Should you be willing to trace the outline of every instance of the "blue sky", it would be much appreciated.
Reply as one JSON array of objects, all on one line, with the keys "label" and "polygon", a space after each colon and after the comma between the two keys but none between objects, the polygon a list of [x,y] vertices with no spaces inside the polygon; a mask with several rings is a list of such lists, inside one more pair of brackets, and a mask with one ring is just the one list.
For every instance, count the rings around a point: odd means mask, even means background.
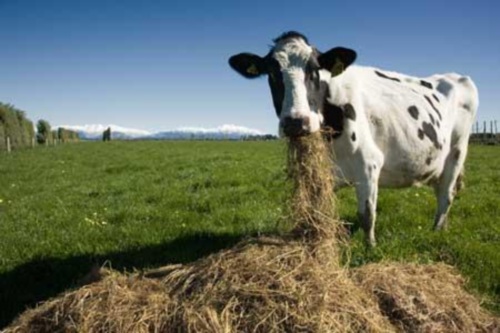
[{"label": "blue sky", "polygon": [[453,1],[270,1],[175,1],[144,1],[0,0],[0,101],[13,104],[26,111],[31,120],[46,119],[53,125],[113,124],[154,131],[187,126],[214,127],[224,124],[236,124],[276,134],[277,124],[266,80],[245,80],[230,69],[226,61],[232,54],[247,51],[265,55],[273,38],[286,30],[297,30],[307,35],[311,43],[324,51],[339,45],[354,48],[358,53],[358,63],[420,76],[452,71],[471,76],[479,88],[480,100],[479,121],[500,119],[500,4],[499,0]]}]

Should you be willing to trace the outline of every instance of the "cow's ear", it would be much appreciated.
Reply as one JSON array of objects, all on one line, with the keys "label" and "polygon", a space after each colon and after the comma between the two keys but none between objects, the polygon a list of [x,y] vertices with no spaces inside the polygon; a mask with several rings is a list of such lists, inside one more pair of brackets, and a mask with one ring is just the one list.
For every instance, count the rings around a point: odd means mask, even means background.
[{"label": "cow's ear", "polygon": [[336,47],[322,54],[318,57],[318,61],[321,67],[331,72],[332,76],[336,76],[339,75],[349,66],[356,60],[357,55],[355,51],[347,48],[340,47]]},{"label": "cow's ear", "polygon": [[267,73],[265,64],[265,60],[261,57],[257,55],[249,53],[240,53],[229,58],[229,65],[236,71],[243,76],[250,79],[255,78]]}]

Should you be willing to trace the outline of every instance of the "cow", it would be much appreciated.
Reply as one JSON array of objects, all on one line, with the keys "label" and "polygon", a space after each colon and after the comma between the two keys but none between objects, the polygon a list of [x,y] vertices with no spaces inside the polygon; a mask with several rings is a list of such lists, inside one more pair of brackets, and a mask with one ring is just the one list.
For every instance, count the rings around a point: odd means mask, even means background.
[{"label": "cow", "polygon": [[470,77],[454,73],[433,75],[425,78],[419,78],[377,68],[353,65],[358,54],[353,50],[343,47],[335,47],[323,53],[312,46],[303,34],[291,30],[273,40],[274,44],[265,57],[250,53],[239,53],[229,58],[229,66],[244,77],[251,79],[267,75],[273,103],[279,122],[279,132],[281,136],[298,137],[321,131],[327,133],[336,157],[334,168],[341,177],[340,185],[351,184],[355,187],[358,204],[358,214],[368,245],[375,245],[375,225],[378,187],[400,188],[424,184],[434,187],[437,199],[437,208],[434,221],[434,229],[439,230],[447,226],[447,215],[454,197],[456,188],[460,187],[463,167],[467,152],[469,135],[479,104],[477,88]]}]

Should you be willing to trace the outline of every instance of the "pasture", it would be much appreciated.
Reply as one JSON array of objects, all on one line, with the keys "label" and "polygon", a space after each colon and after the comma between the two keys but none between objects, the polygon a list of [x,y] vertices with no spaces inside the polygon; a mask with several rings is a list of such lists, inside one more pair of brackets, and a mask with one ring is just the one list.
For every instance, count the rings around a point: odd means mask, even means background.
[{"label": "pasture", "polygon": [[[280,141],[270,142],[141,142],[83,143],[0,154],[0,327],[6,325],[20,311],[77,284],[93,265],[106,263],[116,269],[128,271],[179,262],[187,262],[235,243],[248,235],[284,232],[288,226],[282,216],[289,189],[285,176],[285,145]],[[498,312],[500,300],[500,171],[500,149],[488,146],[471,146],[466,168],[466,186],[453,205],[450,215],[450,227],[448,231],[437,233],[431,231],[435,202],[433,192],[428,188],[380,191],[377,227],[378,247],[372,251],[364,248],[362,232],[354,225],[349,265],[356,266],[375,261],[390,260],[421,262],[444,261],[456,266],[469,280],[470,290],[489,298],[488,307]],[[356,203],[353,189],[343,189],[338,193],[341,219],[356,222]]]}]

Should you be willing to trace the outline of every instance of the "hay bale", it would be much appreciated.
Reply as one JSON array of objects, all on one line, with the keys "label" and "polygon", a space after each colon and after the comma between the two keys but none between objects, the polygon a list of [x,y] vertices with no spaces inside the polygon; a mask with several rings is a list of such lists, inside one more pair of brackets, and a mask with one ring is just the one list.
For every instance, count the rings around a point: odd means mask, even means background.
[{"label": "hay bale", "polygon": [[356,284],[374,297],[379,304],[381,310],[394,326],[405,332],[500,332],[500,320],[481,308],[481,302],[475,297],[464,290],[465,281],[453,267],[441,263],[429,265],[394,263],[377,263],[363,266],[352,270],[351,275]]},{"label": "hay bale", "polygon": [[108,271],[100,281],[66,293],[22,314],[12,325],[7,328],[6,332],[140,332],[152,332],[151,328],[163,328],[160,320],[169,309],[175,306],[164,291],[162,285],[157,281],[149,279],[140,279]]},{"label": "hay bale", "polygon": [[241,243],[233,248],[207,257],[187,265],[178,265],[149,273],[127,276],[116,273],[108,275],[101,281],[68,293],[23,314],[6,332],[221,332],[323,332],[338,331],[361,332],[389,332],[394,331],[389,323],[381,314],[376,303],[349,279],[347,272],[337,266],[336,261],[319,262],[310,251],[299,242],[286,242],[276,239],[258,239]]},{"label": "hay bale", "polygon": [[318,261],[316,255],[300,242],[280,242],[276,239],[274,244],[267,241],[257,240],[246,244],[241,244],[232,249],[209,257],[166,276],[161,281],[172,288],[172,295],[184,305],[198,313],[201,308],[210,309],[211,317],[204,315],[201,322],[208,323],[215,317],[218,325],[229,328],[228,332],[319,332],[340,331],[363,332],[380,332],[390,325],[381,315],[377,305],[350,281],[346,271],[338,267],[336,260]]}]

